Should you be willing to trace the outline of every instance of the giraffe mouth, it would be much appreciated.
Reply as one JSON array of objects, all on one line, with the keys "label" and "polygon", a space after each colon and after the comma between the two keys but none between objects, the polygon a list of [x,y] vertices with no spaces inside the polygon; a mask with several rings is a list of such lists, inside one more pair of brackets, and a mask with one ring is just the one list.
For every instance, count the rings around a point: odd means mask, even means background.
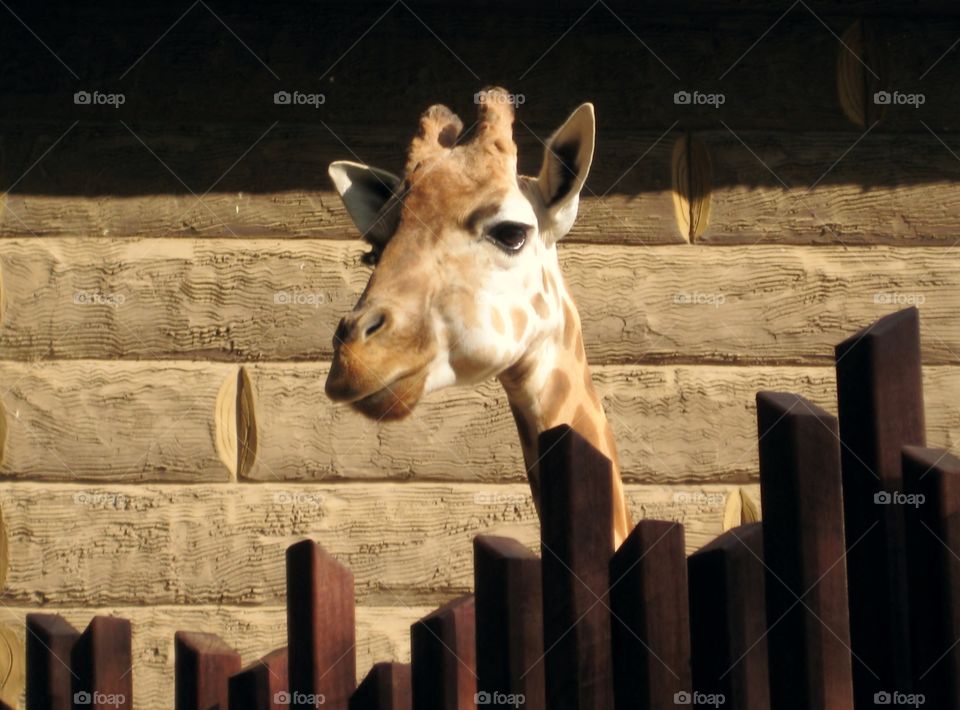
[{"label": "giraffe mouth", "polygon": [[350,402],[351,406],[366,417],[379,421],[392,421],[404,419],[411,414],[423,393],[426,381],[426,373],[424,368],[395,379],[390,383],[372,393]]}]

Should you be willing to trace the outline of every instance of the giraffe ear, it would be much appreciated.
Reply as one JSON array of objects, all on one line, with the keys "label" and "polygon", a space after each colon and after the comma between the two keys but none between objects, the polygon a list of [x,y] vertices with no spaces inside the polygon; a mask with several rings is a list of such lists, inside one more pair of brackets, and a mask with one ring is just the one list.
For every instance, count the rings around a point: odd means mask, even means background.
[{"label": "giraffe ear", "polygon": [[547,142],[543,163],[537,181],[546,212],[546,218],[541,230],[548,243],[552,243],[564,236],[572,227],[578,211],[579,196],[587,177],[593,158],[595,139],[595,120],[594,107],[590,102],[578,107]]},{"label": "giraffe ear", "polygon": [[350,216],[364,238],[375,247],[382,249],[393,235],[399,219],[399,200],[395,198],[403,182],[401,178],[389,172],[351,161],[337,161],[330,164],[328,172]]}]

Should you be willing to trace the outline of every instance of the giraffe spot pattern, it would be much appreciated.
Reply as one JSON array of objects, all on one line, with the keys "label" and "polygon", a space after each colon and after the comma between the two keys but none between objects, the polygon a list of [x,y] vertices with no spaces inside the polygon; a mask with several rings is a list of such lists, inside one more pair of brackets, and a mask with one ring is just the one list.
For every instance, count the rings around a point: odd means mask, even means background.
[{"label": "giraffe spot pattern", "polygon": [[502,314],[496,309],[492,309],[490,316],[492,326],[497,333],[504,336],[506,329]]},{"label": "giraffe spot pattern", "polygon": [[528,317],[525,311],[519,308],[513,308],[511,314],[514,332],[514,336],[517,341],[521,340],[525,331]]},{"label": "giraffe spot pattern", "polygon": [[550,314],[549,308],[542,294],[540,293],[536,293],[532,300],[532,305],[535,311],[541,319],[547,319]]},{"label": "giraffe spot pattern", "polygon": [[564,301],[563,307],[564,315],[564,327],[563,338],[564,346],[569,349],[573,347],[577,329],[573,313],[567,301]]},{"label": "giraffe spot pattern", "polygon": [[562,370],[554,369],[550,374],[542,401],[542,405],[544,421],[549,422],[555,421],[571,392],[571,383],[569,377]]}]

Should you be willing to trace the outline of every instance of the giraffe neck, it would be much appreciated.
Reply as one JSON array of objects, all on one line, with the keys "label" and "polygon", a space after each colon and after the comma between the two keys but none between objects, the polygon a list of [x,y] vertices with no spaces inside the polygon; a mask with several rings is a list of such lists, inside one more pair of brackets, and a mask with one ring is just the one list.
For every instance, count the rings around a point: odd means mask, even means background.
[{"label": "giraffe neck", "polygon": [[540,511],[540,476],[537,445],[539,433],[562,424],[569,425],[612,462],[614,485],[614,540],[617,547],[629,532],[630,526],[620,475],[620,466],[613,433],[593,384],[584,349],[579,315],[572,300],[561,285],[559,299],[562,315],[559,328],[527,353],[513,366],[501,374],[499,378],[505,390],[517,427],[535,504]]}]

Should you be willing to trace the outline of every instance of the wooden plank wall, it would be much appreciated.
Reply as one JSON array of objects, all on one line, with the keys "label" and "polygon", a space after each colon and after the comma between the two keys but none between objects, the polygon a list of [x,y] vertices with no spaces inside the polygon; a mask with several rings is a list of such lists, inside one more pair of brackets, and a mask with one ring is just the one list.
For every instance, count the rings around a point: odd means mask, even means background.
[{"label": "wooden plank wall", "polygon": [[[358,594],[358,675],[376,660],[409,660],[408,625],[434,606],[471,591],[472,537],[480,531],[517,537],[533,548],[538,537],[511,418],[496,383],[431,396],[409,422],[378,427],[328,403],[322,392],[333,328],[367,281],[359,241],[325,175],[330,160],[352,157],[398,171],[418,113],[435,101],[447,102],[471,123],[474,90],[496,82],[524,96],[516,132],[524,172],[537,171],[544,139],[580,101],[594,101],[598,118],[597,155],[576,226],[561,249],[564,270],[580,309],[596,382],[617,435],[633,515],[683,521],[688,553],[715,537],[745,491],[757,500],[756,390],[791,391],[835,412],[833,346],[848,334],[904,304],[921,306],[929,444],[950,448],[960,436],[960,258],[960,167],[955,80],[960,64],[960,13],[952,2],[754,2],[458,3],[455,13],[441,3],[245,3],[52,5],[10,1],[0,16],[0,285],[0,550],[2,663],[13,668],[3,699],[20,697],[24,616],[38,609],[57,611],[81,629],[95,613],[119,613],[133,620],[135,708],[170,706],[174,631],[217,632],[250,662],[284,643],[283,549],[310,535],[353,570]],[[326,97],[320,108],[274,105],[273,92],[294,90]],[[123,93],[121,107],[74,105],[76,91]],[[724,95],[721,106],[674,103],[682,91]],[[923,96],[923,105],[874,103],[876,91]],[[312,305],[289,304],[288,294],[309,295]]]}]

